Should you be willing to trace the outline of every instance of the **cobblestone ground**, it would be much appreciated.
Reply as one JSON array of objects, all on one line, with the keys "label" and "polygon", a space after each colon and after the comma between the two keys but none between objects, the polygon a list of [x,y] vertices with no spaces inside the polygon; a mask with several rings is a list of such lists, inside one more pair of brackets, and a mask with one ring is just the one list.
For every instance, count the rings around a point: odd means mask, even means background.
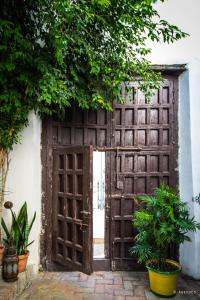
[{"label": "cobblestone ground", "polygon": [[[147,273],[141,272],[96,272],[89,276],[79,272],[62,273],[58,273],[44,272],[46,273],[41,273],[33,280],[31,285],[16,299],[19,300],[84,300],[88,300],[92,299],[97,300],[142,300],[146,299],[145,294],[145,290],[148,291],[149,287],[148,277]],[[190,299],[188,300],[200,299],[200,296],[197,295],[198,291],[200,292],[200,282],[184,278],[180,278],[178,291],[179,291],[178,299]]]}]

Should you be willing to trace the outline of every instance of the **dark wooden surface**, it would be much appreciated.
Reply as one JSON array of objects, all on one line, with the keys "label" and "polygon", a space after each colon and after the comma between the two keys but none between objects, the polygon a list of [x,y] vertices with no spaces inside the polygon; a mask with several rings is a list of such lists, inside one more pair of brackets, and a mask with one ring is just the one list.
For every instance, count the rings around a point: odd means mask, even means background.
[{"label": "dark wooden surface", "polygon": [[[111,141],[111,145],[119,147],[116,151],[111,151],[111,162],[110,166],[111,174],[111,210],[110,243],[112,266],[113,269],[138,269],[137,259],[131,256],[129,252],[130,245],[133,245],[136,232],[132,224],[132,213],[137,210],[138,204],[134,201],[138,195],[145,194],[152,194],[155,188],[159,186],[162,182],[174,187],[178,186],[177,154],[177,82],[174,77],[168,76],[159,91],[157,91],[150,104],[146,104],[144,96],[138,88],[137,84],[132,82],[128,83],[123,86],[122,93],[125,103],[124,105],[115,104],[112,122]],[[127,147],[138,147],[142,151],[120,151],[120,147]],[[171,251],[170,255],[175,255],[175,251]]]},{"label": "dark wooden surface", "polygon": [[90,146],[75,146],[71,147],[56,147],[53,151],[53,200],[52,204],[53,226],[53,235],[52,239],[53,243],[53,251],[52,260],[66,266],[70,270],[78,270],[90,274],[92,271],[92,261],[93,257],[92,252],[92,178],[92,155],[92,150]]},{"label": "dark wooden surface", "polygon": [[[43,234],[41,240],[41,260],[45,268],[57,270],[58,266],[53,263],[52,256],[52,234],[55,228],[52,224],[52,191],[54,194],[53,165],[52,150],[60,147],[90,145],[101,150],[106,150],[106,186],[105,255],[106,259],[110,262],[110,268],[114,270],[119,269],[139,269],[136,258],[129,255],[129,248],[133,243],[136,232],[132,224],[132,213],[138,208],[134,201],[138,195],[146,193],[151,194],[160,183],[164,182],[174,187],[178,187],[178,168],[177,164],[178,152],[178,81],[177,76],[165,76],[165,80],[161,88],[155,95],[150,103],[145,103],[144,95],[139,91],[137,83],[129,82],[125,83],[122,89],[122,94],[125,101],[123,105],[114,103],[112,112],[100,111],[82,111],[75,107],[68,109],[65,122],[49,119],[43,121],[42,151],[43,171]],[[170,254],[173,258],[177,253],[173,246]],[[88,177],[88,182],[93,179]]]}]

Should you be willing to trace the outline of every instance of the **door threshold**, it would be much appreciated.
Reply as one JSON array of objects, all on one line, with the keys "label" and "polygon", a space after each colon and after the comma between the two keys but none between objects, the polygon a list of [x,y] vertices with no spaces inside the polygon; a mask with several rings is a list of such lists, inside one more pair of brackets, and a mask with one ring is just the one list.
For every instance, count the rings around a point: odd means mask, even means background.
[{"label": "door threshold", "polygon": [[106,258],[93,258],[93,271],[110,271],[111,269],[110,263],[110,259]]}]

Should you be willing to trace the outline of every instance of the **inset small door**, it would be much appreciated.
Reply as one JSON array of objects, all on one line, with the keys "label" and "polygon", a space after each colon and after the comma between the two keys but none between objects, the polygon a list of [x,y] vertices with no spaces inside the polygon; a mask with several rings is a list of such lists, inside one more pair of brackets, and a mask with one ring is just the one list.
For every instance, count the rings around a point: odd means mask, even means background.
[{"label": "inset small door", "polygon": [[59,147],[53,150],[53,224],[52,255],[53,261],[67,267],[66,270],[72,270],[81,271],[90,274],[92,270],[93,253],[92,248],[92,184],[93,180],[92,167],[92,146],[75,146],[71,147]]}]

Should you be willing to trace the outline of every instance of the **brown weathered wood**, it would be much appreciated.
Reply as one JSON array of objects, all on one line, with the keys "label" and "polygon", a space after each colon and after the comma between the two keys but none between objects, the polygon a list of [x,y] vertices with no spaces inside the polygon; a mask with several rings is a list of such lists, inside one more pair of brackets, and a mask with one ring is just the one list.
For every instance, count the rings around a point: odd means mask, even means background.
[{"label": "brown weathered wood", "polygon": [[[52,207],[53,227],[52,250],[52,259],[53,261],[65,266],[69,270],[79,270],[88,274],[92,273],[92,188],[92,147],[88,146],[74,146],[72,147],[57,147],[53,152],[53,198]],[[84,214],[84,212],[88,212],[88,214]]]},{"label": "brown weathered wood", "polygon": [[[134,200],[139,195],[144,194],[152,194],[155,188],[159,186],[162,181],[176,188],[178,183],[177,162],[177,97],[176,91],[177,87],[177,78],[167,75],[163,85],[153,98],[151,104],[145,104],[145,98],[139,90],[136,82],[129,82],[125,83],[122,89],[122,94],[125,100],[123,105],[115,103],[112,118],[112,139],[111,143],[112,147],[117,147],[118,151],[111,151],[111,166],[110,164],[112,182],[111,183],[111,217],[110,242],[112,269],[138,269],[142,267],[137,264],[137,258],[130,255],[128,250],[133,243],[136,232],[132,224],[132,214],[137,208]],[[134,149],[141,148],[141,151],[120,151],[128,146]]]},{"label": "brown weathered wood", "polygon": [[140,147],[95,147],[94,150],[102,152],[113,151],[113,150],[116,151],[132,151],[137,152],[142,151],[142,148]]},{"label": "brown weathered wood", "polygon": [[161,72],[165,74],[170,74],[174,76],[174,75],[178,75],[187,70],[187,65],[185,64],[174,64],[170,65],[152,65],[152,69],[155,71],[157,71]]},{"label": "brown weathered wood", "polygon": [[[166,76],[162,87],[154,96],[151,103],[146,103],[143,95],[138,89],[138,84],[134,82],[126,82],[121,90],[125,101],[124,105],[114,103],[113,112],[97,111],[83,111],[75,107],[68,109],[65,122],[49,119],[44,122],[42,154],[43,170],[43,226],[44,230],[41,257],[45,257],[43,261],[43,266],[50,270],[59,270],[61,265],[53,263],[52,250],[53,243],[52,232],[55,236],[56,226],[52,226],[51,216],[53,212],[52,203],[52,186],[57,183],[53,178],[52,151],[58,149],[77,146],[92,145],[95,150],[106,152],[106,183],[105,190],[106,194],[105,225],[105,258],[112,269],[130,269],[135,270],[141,268],[137,263],[137,258],[129,255],[128,249],[133,244],[136,232],[132,224],[132,212],[136,210],[137,206],[133,199],[139,195],[145,193],[151,194],[160,183],[164,182],[174,187],[178,187],[178,173],[177,169],[178,147],[178,81],[176,76]],[[92,243],[88,250],[88,264],[92,264]],[[86,170],[87,178],[85,185],[92,183],[92,178]],[[173,256],[178,252],[172,247],[170,255]],[[92,238],[92,227],[89,227],[89,234]],[[92,207],[92,195],[90,192],[90,204]],[[68,171],[69,175],[74,175],[73,171]],[[92,169],[90,159],[90,175]],[[79,269],[75,265],[73,269]]]}]

